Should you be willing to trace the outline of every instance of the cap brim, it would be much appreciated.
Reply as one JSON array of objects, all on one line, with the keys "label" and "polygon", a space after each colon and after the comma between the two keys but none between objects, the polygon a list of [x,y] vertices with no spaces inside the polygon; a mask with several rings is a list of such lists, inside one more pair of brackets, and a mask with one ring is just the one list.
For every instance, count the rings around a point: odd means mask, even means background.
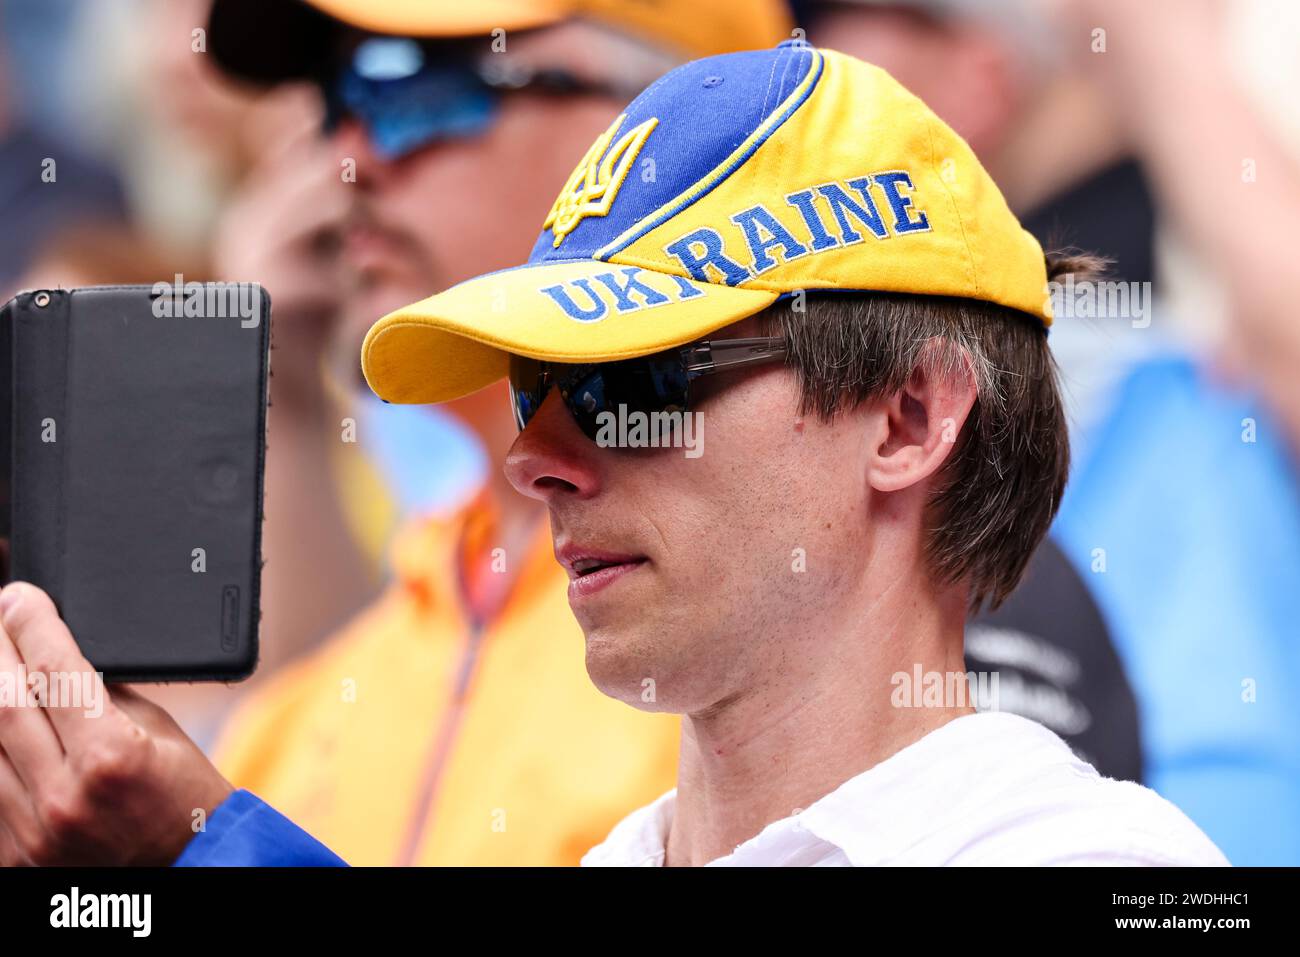
[{"label": "cap brim", "polygon": [[496,29],[523,30],[558,22],[565,15],[559,0],[473,0],[386,0],[382,2],[351,0],[215,0],[209,19],[209,48],[219,66],[228,73],[253,83],[270,84],[290,79],[311,78],[332,51],[332,39],[338,30],[349,27],[370,32],[398,36],[441,38],[488,36]]},{"label": "cap brim", "polygon": [[[481,276],[382,317],[370,328],[362,347],[362,369],[374,393],[389,402],[418,404],[444,402],[476,391],[507,375],[510,354],[567,363],[608,361],[645,355],[687,343],[760,311],[780,297],[777,292],[700,282],[641,268],[634,278],[657,295],[632,287],[623,300],[625,311],[618,310],[619,296],[608,283],[626,287],[628,267],[599,261],[581,260],[526,266]],[[567,292],[573,311],[592,313],[596,306],[587,289],[599,296],[605,312],[598,318],[576,319],[559,304]]]}]

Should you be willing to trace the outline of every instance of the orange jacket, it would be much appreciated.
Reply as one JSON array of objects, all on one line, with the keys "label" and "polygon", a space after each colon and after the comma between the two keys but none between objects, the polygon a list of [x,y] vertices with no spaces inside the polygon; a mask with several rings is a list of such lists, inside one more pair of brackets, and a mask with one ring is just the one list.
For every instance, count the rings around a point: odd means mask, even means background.
[{"label": "orange jacket", "polygon": [[424,520],[400,534],[393,551],[396,581],[379,600],[312,655],[288,666],[238,706],[217,747],[216,763],[234,785],[256,793],[354,865],[575,865],[622,817],[674,787],[679,733],[677,716],[643,713],[598,693],[585,672],[583,637],[567,606],[565,573],[554,560],[545,524],[537,533],[501,613],[477,629],[462,609],[457,581],[461,538],[487,526],[481,501],[446,520]]}]

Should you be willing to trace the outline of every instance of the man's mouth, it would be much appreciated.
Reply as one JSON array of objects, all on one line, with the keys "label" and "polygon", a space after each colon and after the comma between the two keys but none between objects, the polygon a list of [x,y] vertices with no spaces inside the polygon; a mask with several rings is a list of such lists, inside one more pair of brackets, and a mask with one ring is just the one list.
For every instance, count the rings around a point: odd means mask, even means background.
[{"label": "man's mouth", "polygon": [[576,546],[568,545],[556,549],[556,556],[569,575],[570,581],[568,592],[571,602],[585,598],[601,590],[647,563],[649,559],[643,555],[612,552]]},{"label": "man's mouth", "polygon": [[401,250],[404,246],[396,232],[381,227],[371,222],[352,221],[344,230],[343,237],[345,251],[351,262],[359,268],[365,266],[373,259],[392,254],[396,250]]}]

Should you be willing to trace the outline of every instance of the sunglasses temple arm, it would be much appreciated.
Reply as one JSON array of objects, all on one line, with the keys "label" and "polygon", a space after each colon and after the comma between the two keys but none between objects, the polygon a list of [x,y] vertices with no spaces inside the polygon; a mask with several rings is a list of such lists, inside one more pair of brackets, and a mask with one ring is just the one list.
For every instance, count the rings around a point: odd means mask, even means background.
[{"label": "sunglasses temple arm", "polygon": [[685,368],[690,375],[697,376],[785,358],[788,352],[788,346],[784,337],[760,337],[704,342],[686,349]]}]

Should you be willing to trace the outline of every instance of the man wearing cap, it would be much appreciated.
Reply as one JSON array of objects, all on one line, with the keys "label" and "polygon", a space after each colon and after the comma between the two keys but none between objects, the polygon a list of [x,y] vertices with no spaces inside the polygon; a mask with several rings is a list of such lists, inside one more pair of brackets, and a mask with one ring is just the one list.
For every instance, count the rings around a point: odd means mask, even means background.
[{"label": "man wearing cap", "polygon": [[[1066,477],[1068,449],[1046,329],[1051,319],[1045,281],[1081,264],[1050,256],[1022,229],[964,142],[884,72],[835,52],[789,43],[772,50],[709,58],[678,69],[639,96],[589,149],[553,206],[527,265],[474,279],[382,318],[366,336],[362,363],[370,385],[389,401],[444,402],[507,377],[520,434],[506,464],[517,489],[547,503],[556,555],[570,576],[569,603],[585,634],[587,672],[599,690],[638,709],[683,714],[678,787],[625,819],[583,859],[586,864],[1226,864],[1222,855],[1176,808],[1141,786],[1101,778],[1050,731],[1014,714],[975,713],[967,697],[961,630],[971,609],[1006,598],[1051,520]],[[175,808],[221,804],[181,858],[273,840],[294,863],[330,863],[334,858],[248,793],[224,794],[216,774],[165,730],[118,786],[137,800],[96,805],[116,823],[135,826],[152,800],[151,850],[173,847]],[[23,654],[60,664],[76,650],[44,596],[22,586],[0,592],[0,621]],[[696,416],[708,443],[698,456],[602,432],[613,415]],[[661,174],[651,182],[627,174],[639,155],[656,155]],[[84,721],[66,732],[72,744],[89,732]]]},{"label": "man wearing cap", "polygon": [[[442,401],[508,372],[521,432],[506,463],[515,488],[548,503],[557,556],[570,572],[570,603],[586,635],[588,673],[600,689],[636,707],[684,714],[678,788],[624,820],[585,864],[1224,864],[1222,853],[1175,807],[1141,786],[1103,778],[1048,729],[1011,713],[974,713],[961,647],[967,613],[1010,594],[1053,517],[1067,475],[1068,443],[1045,327],[1051,320],[1046,281],[1088,264],[1045,255],[1019,224],[965,143],[882,71],[842,55],[785,43],[777,51],[719,57],[682,67],[642,95],[590,152],[556,203],[527,267],[477,279],[385,317],[369,332],[362,358],[371,387],[391,401]],[[599,426],[625,413],[696,415],[708,441],[702,455],[607,446]],[[618,180],[626,156],[666,148],[691,161],[652,184]],[[481,318],[496,294],[517,306],[494,321]],[[598,166],[611,183],[593,199],[589,172]]]},{"label": "man wearing cap", "polygon": [[[449,516],[417,516],[400,534],[391,553],[395,581],[383,596],[319,650],[275,675],[237,710],[215,755],[226,778],[279,808],[353,864],[572,864],[625,813],[673,785],[679,732],[676,717],[635,713],[593,689],[583,667],[580,634],[564,599],[567,577],[554,561],[542,506],[511,489],[500,471],[515,431],[504,385],[448,406],[482,444],[490,469],[482,494]],[[640,88],[688,56],[740,46],[766,46],[785,35],[789,19],[778,2],[721,3],[687,19],[678,0],[654,5],[494,3],[222,1],[215,6],[208,36],[212,53],[227,70],[263,82],[306,76],[323,88],[339,174],[355,170],[344,237],[347,256],[359,276],[344,310],[353,322],[330,332],[347,358],[349,378],[364,389],[356,359],[362,336],[375,317],[437,289],[525,258],[537,225],[580,154]],[[235,835],[199,845],[186,861],[205,863],[273,863],[275,841],[240,845]],[[292,303],[271,282],[279,345],[293,320]],[[321,440],[353,455],[356,445],[339,446],[338,418],[320,413]],[[274,421],[271,459],[295,446]],[[260,815],[220,815],[256,834]],[[324,577],[309,566],[302,573],[308,591]],[[268,529],[286,521],[283,511],[269,515]]]}]

